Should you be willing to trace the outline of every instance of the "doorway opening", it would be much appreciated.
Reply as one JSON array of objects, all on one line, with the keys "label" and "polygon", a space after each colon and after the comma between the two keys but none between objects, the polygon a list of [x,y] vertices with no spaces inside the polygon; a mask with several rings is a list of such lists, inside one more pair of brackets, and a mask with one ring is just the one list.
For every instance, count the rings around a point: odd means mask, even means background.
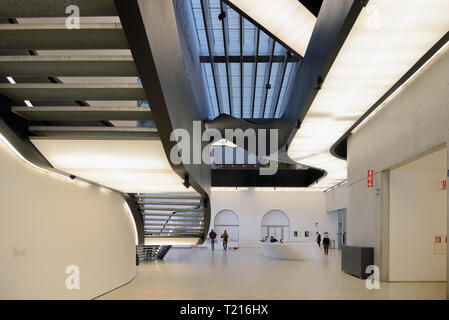
[{"label": "doorway opening", "polygon": [[285,241],[290,240],[290,222],[288,217],[283,211],[277,210],[272,210],[265,214],[261,222],[261,240],[266,240],[272,236],[276,239]]},{"label": "doorway opening", "polygon": [[225,229],[229,236],[228,243],[228,248],[239,248],[239,220],[237,214],[231,210],[222,210],[215,216],[214,223],[214,229],[218,236],[219,241],[220,240],[220,236],[224,233]]},{"label": "doorway opening", "polygon": [[443,148],[427,154],[417,159],[393,168],[390,172],[389,246],[389,281],[446,281],[447,237],[447,190],[445,182],[447,178],[447,149]]}]

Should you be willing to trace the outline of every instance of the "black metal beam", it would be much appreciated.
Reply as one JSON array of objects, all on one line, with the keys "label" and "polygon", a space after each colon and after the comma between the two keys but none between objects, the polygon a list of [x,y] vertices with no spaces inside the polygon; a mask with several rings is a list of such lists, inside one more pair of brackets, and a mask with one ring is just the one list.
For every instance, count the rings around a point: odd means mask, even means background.
[{"label": "black metal beam", "polygon": [[276,91],[276,95],[273,101],[273,105],[272,110],[274,110],[272,115],[269,116],[273,118],[274,118],[277,112],[279,105],[280,98],[284,81],[285,79],[285,75],[288,64],[288,54],[286,54],[284,58],[284,63],[283,61],[281,72],[278,76],[277,86]]},{"label": "black metal beam", "polygon": [[226,68],[227,89],[228,93],[229,113],[232,117],[233,114],[232,101],[232,84],[231,69],[229,64],[228,55],[229,32],[228,23],[227,9],[225,4],[221,1],[220,0],[220,5],[221,13],[224,14],[221,21],[222,21],[222,30],[224,49]]},{"label": "black metal beam", "polygon": [[254,68],[253,79],[252,99],[251,110],[251,114],[254,119],[255,117],[254,113],[255,105],[256,85],[257,81],[257,70],[258,68],[257,57],[259,54],[260,33],[260,29],[257,29],[256,44],[256,53],[254,62],[255,62]]},{"label": "black metal beam", "polygon": [[243,18],[240,14],[239,24],[240,38],[240,55],[239,59],[240,67],[240,118],[244,118],[243,111],[243,94],[244,90],[243,83],[243,74],[244,70],[243,65],[244,58],[243,53],[243,42],[244,38],[243,25]]},{"label": "black metal beam", "polygon": [[275,49],[276,42],[272,39],[271,38],[272,46],[271,55],[269,65],[268,65],[265,79],[264,83],[266,87],[265,86],[265,91],[263,101],[263,108],[261,116],[261,118],[265,118],[265,114],[267,101],[269,92],[270,89],[271,91],[271,82],[270,84],[271,78],[271,74],[273,62],[273,57]]},{"label": "black metal beam", "polygon": [[[216,63],[226,63],[227,60],[230,63],[240,63],[241,61],[244,63],[251,63],[255,61],[259,63],[269,63],[271,60],[274,63],[281,63],[285,61],[285,55],[273,55],[273,58],[269,55],[260,55],[256,57],[255,55],[243,55],[243,51],[241,56],[237,55],[231,55],[227,57],[219,55],[213,57],[213,59],[209,56],[200,56],[200,62],[205,63],[209,63],[213,60]],[[300,57],[293,55],[288,57],[288,62],[298,62],[302,60]]]},{"label": "black metal beam", "polygon": [[216,94],[217,103],[219,114],[221,114],[224,110],[222,103],[220,90],[220,86],[218,74],[217,69],[216,71],[214,60],[211,58],[215,56],[214,51],[213,37],[211,23],[212,25],[209,9],[209,0],[201,0],[201,5],[203,20],[205,31],[208,48],[213,78],[214,82],[214,86]]},{"label": "black metal beam", "polygon": [[[200,112],[196,107],[196,100],[192,91],[188,75],[184,66],[184,55],[179,41],[178,26],[174,10],[174,1],[148,1],[126,0],[114,0],[118,12],[145,92],[149,103],[152,107],[152,112],[166,156],[170,161],[170,155],[173,148],[177,148],[177,141],[171,141],[170,137],[174,129],[181,128],[186,129],[193,137],[194,123],[202,120]],[[203,163],[197,165],[193,162],[177,164],[170,162],[172,168],[179,176],[190,184],[201,195],[204,209],[204,232],[201,237],[200,244],[206,238],[210,220],[210,204],[209,200],[210,186],[210,166]],[[190,145],[190,154],[196,154],[193,150],[196,146]],[[201,150],[207,145],[205,141],[199,146]]]},{"label": "black metal beam", "polygon": [[324,0],[299,0],[299,2],[305,6],[315,17],[318,17],[323,1]]}]

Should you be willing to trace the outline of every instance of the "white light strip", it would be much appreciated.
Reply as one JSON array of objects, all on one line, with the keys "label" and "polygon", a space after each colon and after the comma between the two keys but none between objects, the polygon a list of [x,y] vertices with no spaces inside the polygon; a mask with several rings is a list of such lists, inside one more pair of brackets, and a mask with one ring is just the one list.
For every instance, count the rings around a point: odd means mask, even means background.
[{"label": "white light strip", "polygon": [[211,191],[220,192],[233,192],[246,191],[250,189],[246,187],[213,187],[212,186]]},{"label": "white light strip", "polygon": [[6,77],[8,81],[12,84],[16,84],[15,80],[11,77],[9,76]]},{"label": "white light strip", "polygon": [[391,100],[412,80],[430,63],[448,46],[449,42],[448,40],[438,51],[437,51],[419,68],[400,86],[389,95],[384,101],[365,118],[351,131],[351,133],[355,133],[356,132],[371,118],[377,113]]},{"label": "white light strip", "polygon": [[[371,0],[367,7],[363,9],[345,41],[322,86],[305,117],[288,150],[290,158],[300,163],[313,167],[324,169],[328,174],[313,186],[329,188],[347,179],[347,162],[330,155],[330,150],[334,143],[349,130],[358,119],[364,114],[415,64],[449,31],[449,1],[445,0]],[[398,93],[400,89],[392,94],[382,107]],[[426,66],[422,66],[412,77],[413,78]],[[433,57],[444,51],[444,47]]]},{"label": "white light strip", "polygon": [[138,234],[137,229],[133,215],[131,210],[127,202],[125,200],[124,204],[125,210],[128,212],[129,218],[133,226],[135,237],[135,244],[138,245]]},{"label": "white light strip", "polygon": [[318,187],[258,187],[254,189],[257,192],[324,192],[326,188]]},{"label": "white light strip", "polygon": [[[27,164],[37,169],[56,176],[71,180],[70,176],[63,175],[56,172],[45,169],[35,165],[26,159],[1,133],[0,135],[0,139],[8,149],[13,152],[16,156],[22,160]],[[137,228],[131,211],[127,203],[125,201],[125,210],[127,210],[130,219],[134,229],[136,246],[138,243]],[[80,184],[92,186],[93,185],[85,181],[77,179],[73,181],[76,183],[80,183]],[[101,191],[105,192],[106,190],[110,191],[110,190],[103,187],[102,186]]]},{"label": "white light strip", "polygon": [[[16,82],[13,77],[7,76],[6,79],[12,84],[16,84]],[[33,107],[32,103],[28,100],[24,100],[24,103],[29,107]]]},{"label": "white light strip", "polygon": [[29,161],[24,157],[22,155],[1,133],[0,135],[0,139],[5,145],[9,149],[19,158],[29,165],[36,169],[55,175],[66,179],[70,179],[69,175],[65,175],[52,171],[37,166]]}]

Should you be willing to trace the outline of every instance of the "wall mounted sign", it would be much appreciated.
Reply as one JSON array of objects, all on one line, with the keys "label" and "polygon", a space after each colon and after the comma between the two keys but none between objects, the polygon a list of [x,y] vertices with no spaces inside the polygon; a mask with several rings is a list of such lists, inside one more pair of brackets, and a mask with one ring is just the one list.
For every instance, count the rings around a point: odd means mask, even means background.
[{"label": "wall mounted sign", "polygon": [[446,255],[447,251],[447,236],[444,234],[435,234],[433,240],[433,251],[434,255]]},{"label": "wall mounted sign", "polygon": [[374,185],[374,170],[370,170],[372,169],[368,170],[367,179],[367,186],[368,188],[372,188]]},{"label": "wall mounted sign", "polygon": [[447,180],[443,180],[442,183],[442,190],[447,190]]}]

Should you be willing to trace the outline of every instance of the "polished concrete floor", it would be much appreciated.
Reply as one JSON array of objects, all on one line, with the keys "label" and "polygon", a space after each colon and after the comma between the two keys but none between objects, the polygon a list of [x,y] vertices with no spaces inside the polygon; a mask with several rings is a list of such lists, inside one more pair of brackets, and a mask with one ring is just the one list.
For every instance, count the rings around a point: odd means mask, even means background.
[{"label": "polished concrete floor", "polygon": [[221,250],[212,251],[203,247],[193,249],[172,249],[163,261],[157,262],[145,262],[138,266],[136,278],[128,284],[100,297],[99,299],[445,299],[445,283],[381,283],[380,290],[368,290],[365,285],[365,281],[356,278],[340,271],[339,251],[330,249],[330,255],[321,261],[293,261],[269,259],[262,255],[258,248],[242,248],[225,252]]}]

